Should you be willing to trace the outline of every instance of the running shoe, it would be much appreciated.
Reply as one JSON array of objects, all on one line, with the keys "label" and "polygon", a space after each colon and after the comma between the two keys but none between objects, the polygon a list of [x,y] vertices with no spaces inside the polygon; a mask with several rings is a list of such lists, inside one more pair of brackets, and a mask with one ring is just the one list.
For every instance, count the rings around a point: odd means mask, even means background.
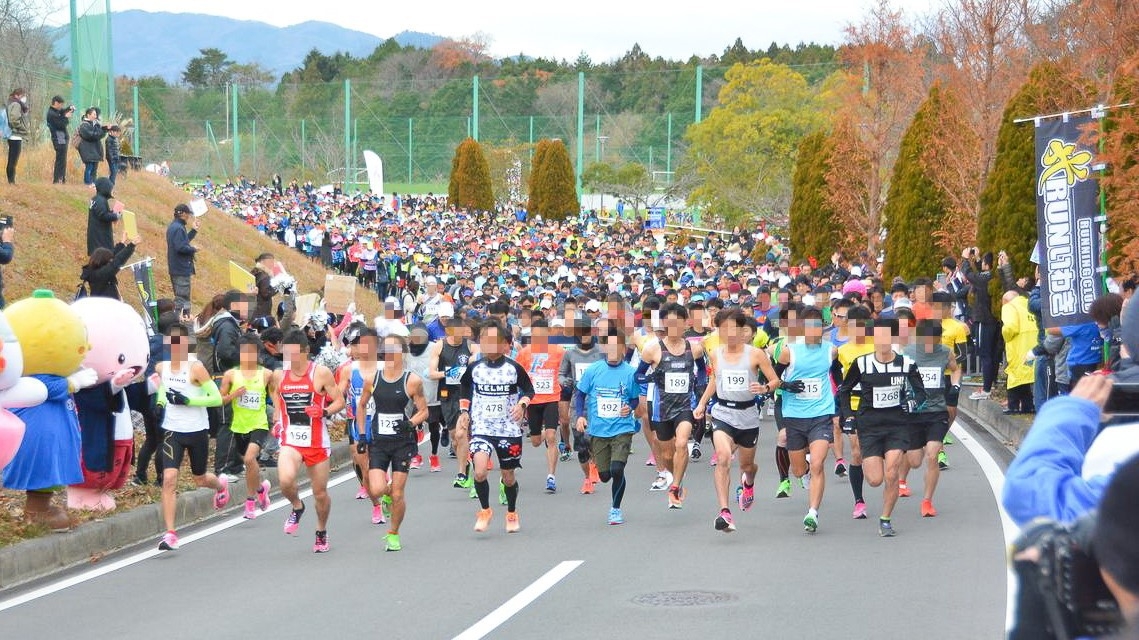
[{"label": "running shoe", "polygon": [[921,506],[921,515],[924,517],[937,517],[937,512],[932,503],[931,499],[923,499]]},{"label": "running shoe", "polygon": [[430,467],[430,472],[435,473],[440,472],[442,468],[440,462],[438,455],[431,455],[429,459]]},{"label": "running shoe", "polygon": [[949,468],[948,455],[943,451],[938,453],[937,459],[938,465],[940,470],[945,470]]},{"label": "running shoe", "polygon": [[422,466],[422,456],[418,454],[415,454],[409,464],[409,470],[419,470]]},{"label": "running shoe", "polygon": [[284,533],[288,535],[294,535],[299,528],[299,524],[304,512],[303,506],[300,510],[292,509],[284,524]]},{"label": "running shoe", "polygon": [[564,442],[559,442],[559,459],[561,462],[565,462],[569,461],[571,456],[571,452]]},{"label": "running shoe", "polygon": [[506,495],[505,489],[505,485],[500,481],[499,486],[499,501],[501,505],[507,505],[508,501]]},{"label": "running shoe", "polygon": [[650,453],[649,457],[646,459],[645,466],[656,466],[656,462],[655,457],[654,455]]},{"label": "running shoe", "polygon": [[811,474],[808,472],[807,474],[799,478],[801,487],[802,489],[807,490],[809,489]]},{"label": "running shoe", "polygon": [[803,524],[805,532],[814,534],[818,528],[818,517],[809,513],[803,518]]},{"label": "running shoe", "polygon": [[690,450],[689,455],[692,460],[697,461],[701,459],[702,453],[700,443],[692,441],[689,445]]},{"label": "running shoe", "polygon": [[910,497],[911,493],[906,481],[899,481],[898,494],[898,498]]},{"label": "running shoe", "polygon": [[355,500],[364,500],[369,499],[369,495],[367,489],[361,484],[355,496]]},{"label": "running shoe", "polygon": [[750,510],[752,508],[754,501],[754,485],[750,487],[742,484],[737,487],[737,500],[741,510],[746,511]]},{"label": "running shoe", "polygon": [[947,432],[942,441],[944,445],[954,445],[955,441],[951,433]]},{"label": "running shoe", "polygon": [[550,494],[556,493],[557,488],[555,476],[551,475],[548,475],[546,481],[546,492]]},{"label": "running shoe", "polygon": [[839,458],[835,464],[834,472],[837,477],[842,478],[847,476],[847,467],[843,458]]},{"label": "running shoe", "polygon": [[518,512],[507,512],[506,516],[505,529],[507,533],[516,533],[520,531],[520,522]]},{"label": "running shoe", "polygon": [[457,474],[452,486],[455,488],[465,488],[470,489],[473,485],[473,481],[470,477],[465,474],[459,473],[461,474]]},{"label": "running shoe", "polygon": [[608,525],[619,525],[624,523],[624,520],[622,510],[619,508],[611,508],[609,512],[608,521]]},{"label": "running shoe", "polygon": [[243,518],[253,520],[256,516],[256,508],[255,499],[250,498],[245,501]]},{"label": "running shoe", "polygon": [[440,446],[447,448],[451,446],[449,432],[447,429],[443,429],[440,434],[440,440],[439,442]]},{"label": "running shoe", "polygon": [[714,526],[716,530],[728,533],[732,532],[736,530],[732,516],[729,510],[721,510],[714,522]]},{"label": "running shoe", "polygon": [[582,485],[581,490],[580,489],[581,494],[594,494],[594,483],[589,478],[585,478]]},{"label": "running shoe", "polygon": [[665,476],[665,472],[658,472],[658,473],[656,478],[650,487],[650,491],[665,491],[668,487],[669,483]]},{"label": "running shoe", "polygon": [[180,546],[177,534],[173,531],[167,531],[162,537],[158,546],[158,550],[166,551],[177,550]]},{"label": "running shoe", "polygon": [[382,506],[377,504],[372,506],[372,515],[371,522],[376,525],[382,524],[386,524],[386,518]]},{"label": "running shoe", "polygon": [[259,509],[265,512],[268,508],[270,503],[270,482],[267,480],[263,480],[261,484],[260,489],[256,495],[255,500]]},{"label": "running shoe", "polygon": [[390,495],[383,495],[380,500],[380,505],[382,513],[385,519],[390,520],[391,516],[392,503],[392,499]]},{"label": "running shoe", "polygon": [[399,552],[402,548],[399,534],[389,532],[385,537],[385,552]]},{"label": "running shoe", "polygon": [[457,459],[457,455],[453,446],[449,447],[448,448],[448,457],[451,459]]},{"label": "running shoe", "polygon": [[709,464],[712,468],[713,467],[717,466],[718,459],[718,455],[711,455],[709,458]]},{"label": "running shoe", "polygon": [[329,544],[327,532],[317,532],[316,535],[313,549],[314,553],[325,553],[329,551]]},{"label": "running shoe", "polygon": [[478,511],[474,528],[475,532],[484,532],[488,527],[492,517],[493,511],[489,508],[485,509],[482,509]]},{"label": "running shoe", "polygon": [[228,503],[230,499],[230,493],[228,483],[228,478],[223,474],[218,476],[219,483],[221,484],[221,488],[215,493],[214,504],[214,508],[217,510],[223,509]]},{"label": "running shoe", "polygon": [[880,537],[894,537],[896,533],[890,520],[885,520],[880,518],[879,521],[878,533]]},{"label": "running shoe", "polygon": [[472,483],[469,490],[469,494],[468,494],[470,499],[475,499],[478,497],[477,492],[475,488]]},{"label": "running shoe", "polygon": [[990,398],[990,393],[983,391],[978,391],[973,393],[969,396],[970,400],[978,401],[982,400],[986,400]]},{"label": "running shoe", "polygon": [[777,492],[776,498],[786,498],[790,497],[792,489],[791,483],[789,479],[785,479],[780,482]]},{"label": "running shoe", "polygon": [[854,519],[867,519],[867,509],[866,505],[864,501],[857,501],[854,506],[852,517]]},{"label": "running shoe", "polygon": [[416,429],[417,445],[422,443],[425,439],[427,435],[426,431],[420,427],[420,428]]},{"label": "running shoe", "polygon": [[589,472],[588,478],[590,482],[595,484],[601,482],[599,475],[598,469],[594,463],[590,462],[588,466]]},{"label": "running shoe", "polygon": [[683,502],[686,492],[683,488],[675,486],[669,487],[668,496],[668,505],[669,509],[683,509]]}]

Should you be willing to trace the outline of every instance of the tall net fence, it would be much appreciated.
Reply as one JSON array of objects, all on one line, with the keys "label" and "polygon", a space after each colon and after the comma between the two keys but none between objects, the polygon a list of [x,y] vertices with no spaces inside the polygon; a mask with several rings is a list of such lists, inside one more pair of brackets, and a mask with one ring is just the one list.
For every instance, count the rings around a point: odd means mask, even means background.
[{"label": "tall net fence", "polygon": [[117,111],[114,87],[115,79],[113,66],[110,0],[74,0],[74,11],[71,21],[70,43],[71,83],[70,99],[80,111],[91,106],[99,107],[106,118]]}]

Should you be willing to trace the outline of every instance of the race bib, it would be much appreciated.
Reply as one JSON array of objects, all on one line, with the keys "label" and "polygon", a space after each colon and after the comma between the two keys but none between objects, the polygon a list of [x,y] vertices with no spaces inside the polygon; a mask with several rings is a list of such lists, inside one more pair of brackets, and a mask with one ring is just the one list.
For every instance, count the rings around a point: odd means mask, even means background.
[{"label": "race bib", "polygon": [[250,410],[257,410],[261,409],[261,392],[257,391],[247,391],[242,394],[238,400],[238,406],[243,409]]},{"label": "race bib", "polygon": [[582,379],[586,371],[591,365],[593,363],[577,363],[574,365],[575,377],[575,381],[580,382]]},{"label": "race bib", "polygon": [[312,436],[312,431],[311,427],[305,426],[289,426],[286,430],[284,444],[292,445],[302,447],[313,447]]},{"label": "race bib", "polygon": [[483,417],[490,419],[504,419],[508,417],[508,412],[507,403],[504,397],[499,399],[492,399],[484,401],[481,406]]},{"label": "race bib", "polygon": [[804,392],[798,395],[798,397],[805,400],[819,400],[822,396],[822,380],[818,378],[805,378],[801,380],[804,386]]},{"label": "race bib", "polygon": [[689,392],[689,387],[690,377],[687,372],[680,373],[666,372],[664,378],[664,392],[670,394],[683,394]]},{"label": "race bib", "polygon": [[599,398],[597,402],[597,414],[599,418],[608,419],[612,419],[619,418],[622,406],[622,401],[617,398]]},{"label": "race bib", "polygon": [[888,387],[875,387],[872,391],[872,407],[877,409],[894,408],[900,406],[901,386],[890,386]]},{"label": "race bib", "polygon": [[942,387],[942,381],[943,369],[939,367],[919,367],[918,370],[923,383],[926,389],[938,389]]},{"label": "race bib", "polygon": [[533,377],[533,382],[534,390],[536,395],[548,395],[554,393],[554,379],[552,373],[543,371],[544,372],[536,372]]},{"label": "race bib", "polygon": [[448,370],[444,380],[447,385],[458,385],[462,377],[466,371],[466,366],[460,367],[456,366]]},{"label": "race bib", "polygon": [[721,377],[722,390],[727,393],[745,393],[749,392],[749,377],[747,373],[736,371],[725,371]]},{"label": "race bib", "polygon": [[373,422],[377,434],[384,435],[396,435],[400,424],[405,416],[398,414],[378,414],[373,417]]}]

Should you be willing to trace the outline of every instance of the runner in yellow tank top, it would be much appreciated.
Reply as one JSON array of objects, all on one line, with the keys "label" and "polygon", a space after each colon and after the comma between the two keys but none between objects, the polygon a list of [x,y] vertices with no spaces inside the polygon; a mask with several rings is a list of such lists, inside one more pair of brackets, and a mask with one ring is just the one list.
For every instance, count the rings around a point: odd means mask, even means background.
[{"label": "runner in yellow tank top", "polygon": [[230,427],[234,435],[233,441],[243,459],[246,473],[247,497],[245,502],[244,517],[249,520],[256,517],[256,506],[263,512],[268,508],[270,483],[266,480],[262,481],[258,458],[269,435],[266,405],[272,373],[258,364],[261,341],[256,335],[247,334],[239,341],[240,366],[225,372],[222,380],[221,391],[224,403],[232,403],[232,421]]}]

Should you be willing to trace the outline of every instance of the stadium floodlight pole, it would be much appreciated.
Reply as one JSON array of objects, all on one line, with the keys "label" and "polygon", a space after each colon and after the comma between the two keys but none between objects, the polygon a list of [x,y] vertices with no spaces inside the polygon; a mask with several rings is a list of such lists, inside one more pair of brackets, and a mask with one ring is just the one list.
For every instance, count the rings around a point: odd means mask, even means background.
[{"label": "stadium floodlight pole", "polygon": [[666,172],[671,173],[672,159],[672,115],[670,111],[667,115],[666,165]]},{"label": "stadium floodlight pole", "polygon": [[110,114],[110,118],[115,116],[117,110],[115,86],[114,65],[112,33],[112,25],[111,0],[105,0],[105,10],[104,14],[105,26],[106,63],[105,76],[107,85],[106,89],[108,96],[107,108],[106,113]]},{"label": "stadium floodlight pole", "polygon": [[141,157],[140,146],[140,141],[139,130],[140,126],[139,111],[139,88],[137,84],[132,85],[132,117],[133,121],[132,132],[132,156]]},{"label": "stadium floodlight pole", "polygon": [[534,118],[531,114],[529,117],[529,131],[528,146],[529,162],[531,166],[533,162],[534,142]]},{"label": "stadium floodlight pole", "polygon": [[300,123],[301,127],[301,154],[302,172],[307,174],[307,164],[306,149],[307,143],[306,120],[302,118]]},{"label": "stadium floodlight pole", "polygon": [[601,140],[601,114],[596,114],[595,135],[595,162],[601,162],[603,143]]},{"label": "stadium floodlight pole", "polygon": [[700,123],[702,119],[703,83],[703,68],[701,64],[696,67],[696,75],[695,114],[695,123]]},{"label": "stadium floodlight pole", "polygon": [[89,104],[84,102],[82,87],[83,83],[79,57],[79,44],[77,0],[70,0],[70,59],[72,90],[72,103],[76,105],[78,109],[85,110]]},{"label": "stadium floodlight pole", "polygon": [[241,176],[241,157],[238,109],[238,85],[230,85],[231,107],[232,116],[231,121],[232,130],[231,133],[231,139],[233,150],[234,176]]},{"label": "stadium floodlight pole", "polygon": [[578,71],[578,99],[577,122],[577,133],[576,152],[577,160],[575,168],[575,176],[576,190],[579,201],[582,195],[582,168],[584,153],[584,102],[585,76],[584,72]]},{"label": "stadium floodlight pole", "polygon": [[413,182],[412,178],[413,174],[413,118],[409,117],[408,120],[408,136],[407,151],[408,155],[407,168],[407,179],[409,186]]},{"label": "stadium floodlight pole", "polygon": [[471,137],[477,142],[479,139],[479,76],[475,75],[472,79],[472,116]]},{"label": "stadium floodlight pole", "polygon": [[345,164],[344,186],[347,188],[348,177],[351,170],[351,165],[352,161],[351,152],[352,121],[351,114],[351,79],[344,79],[344,142]]}]

